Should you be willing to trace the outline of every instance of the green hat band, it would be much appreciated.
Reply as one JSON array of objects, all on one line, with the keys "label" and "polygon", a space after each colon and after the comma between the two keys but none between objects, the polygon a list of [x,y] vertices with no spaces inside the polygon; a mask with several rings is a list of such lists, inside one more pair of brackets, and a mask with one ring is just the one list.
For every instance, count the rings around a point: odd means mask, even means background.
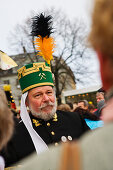
[{"label": "green hat band", "polygon": [[18,70],[18,75],[19,81],[22,91],[22,93],[24,93],[29,90],[39,86],[54,86],[54,83],[53,82],[51,69],[49,65],[50,64],[44,63],[46,62],[42,62],[38,63],[34,63],[30,64],[24,66]]}]

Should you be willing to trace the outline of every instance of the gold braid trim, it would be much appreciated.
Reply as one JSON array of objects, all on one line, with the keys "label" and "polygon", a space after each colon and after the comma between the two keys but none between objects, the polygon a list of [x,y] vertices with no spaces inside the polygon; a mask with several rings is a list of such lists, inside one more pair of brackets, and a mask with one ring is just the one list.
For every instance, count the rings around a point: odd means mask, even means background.
[{"label": "gold braid trim", "polygon": [[49,82],[44,82],[46,83],[40,83],[32,85],[24,89],[22,92],[23,93],[33,88],[46,85],[47,86],[54,86],[54,84]]},{"label": "gold braid trim", "polygon": [[45,65],[45,62],[41,63],[33,63],[33,67],[26,69],[26,67],[24,66],[18,70],[18,78],[20,79],[22,74],[23,78],[25,76],[32,73],[40,71],[39,70],[39,68],[42,68],[42,71],[47,71],[51,72],[51,68],[50,67]]}]

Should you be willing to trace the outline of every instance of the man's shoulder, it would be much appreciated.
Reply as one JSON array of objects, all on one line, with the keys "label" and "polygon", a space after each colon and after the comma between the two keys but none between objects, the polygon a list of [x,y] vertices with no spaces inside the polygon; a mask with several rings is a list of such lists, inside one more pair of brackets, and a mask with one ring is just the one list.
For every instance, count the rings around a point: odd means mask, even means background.
[{"label": "man's shoulder", "polygon": [[78,130],[82,129],[83,131],[84,132],[88,130],[89,130],[89,128],[86,123],[82,116],[77,112],[71,112],[57,111],[57,114],[61,121],[65,123],[63,124],[68,123],[66,124],[71,124],[71,126],[75,128],[75,127],[78,128],[80,129]]},{"label": "man's shoulder", "polygon": [[18,123],[17,127],[16,125],[16,130],[22,130],[20,129],[26,130],[26,128],[22,120],[21,119]]},{"label": "man's shoulder", "polygon": [[83,119],[79,113],[75,112],[71,112],[59,111],[58,109],[57,113],[58,117],[63,120],[66,120],[72,122],[78,122],[81,123],[79,122],[83,123],[84,120]]},{"label": "man's shoulder", "polygon": [[66,119],[66,118],[69,119],[73,119],[71,120],[78,119],[81,121],[82,118],[80,114],[76,112],[69,112],[57,110],[57,114],[59,118],[60,117]]}]

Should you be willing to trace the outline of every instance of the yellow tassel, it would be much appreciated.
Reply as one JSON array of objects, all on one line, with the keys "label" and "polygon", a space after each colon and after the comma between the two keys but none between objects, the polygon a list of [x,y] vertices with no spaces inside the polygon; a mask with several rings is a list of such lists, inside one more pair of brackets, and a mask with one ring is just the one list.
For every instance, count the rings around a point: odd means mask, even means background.
[{"label": "yellow tassel", "polygon": [[53,58],[52,53],[53,55],[54,50],[53,50],[55,46],[54,39],[51,37],[47,38],[47,37],[42,38],[40,35],[38,38],[36,38],[34,42],[36,46],[36,50],[40,52],[37,53],[44,58],[44,61],[45,59],[47,63],[50,64],[50,62]]},{"label": "yellow tassel", "polygon": [[4,91],[10,91],[11,90],[11,86],[9,85],[4,85],[3,87]]}]

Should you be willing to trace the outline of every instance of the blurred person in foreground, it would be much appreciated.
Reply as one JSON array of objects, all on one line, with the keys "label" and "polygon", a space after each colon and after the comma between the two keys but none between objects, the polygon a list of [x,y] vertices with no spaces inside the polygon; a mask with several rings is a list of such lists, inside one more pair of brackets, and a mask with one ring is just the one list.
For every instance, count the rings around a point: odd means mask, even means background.
[{"label": "blurred person in foreground", "polygon": [[38,50],[40,55],[43,56],[46,61],[42,62],[31,63],[26,65],[22,67],[18,70],[18,75],[19,81],[22,91],[21,104],[21,108],[20,115],[22,120],[16,127],[15,132],[11,140],[8,144],[7,149],[7,153],[4,153],[3,155],[6,162],[6,166],[9,166],[14,163],[19,161],[33,152],[36,151],[38,155],[42,152],[49,149],[49,145],[53,143],[56,147],[60,141],[64,142],[68,140],[78,139],[81,135],[85,133],[89,128],[82,117],[78,114],[74,114],[70,112],[57,111],[55,90],[54,85],[51,69],[50,62],[52,58],[53,49],[54,45],[54,41],[52,37],[50,37],[51,31],[52,18],[50,15],[46,16],[42,14],[33,17],[32,32],[32,36],[36,36],[35,40],[35,44]]},{"label": "blurred person in foreground", "polygon": [[[13,131],[14,122],[13,121],[13,115],[11,111],[8,106],[8,103],[4,92],[1,88],[0,91],[0,153],[3,147],[7,148],[6,147],[7,143],[10,139],[12,135]],[[0,170],[4,170],[5,164],[5,162],[2,156],[0,156]]]},{"label": "blurred person in foreground", "polygon": [[32,162],[28,161],[25,162],[25,166],[21,169],[28,170],[31,166],[35,170],[37,166],[41,170],[45,169],[55,170],[59,169],[60,170],[97,170],[113,170],[113,134],[112,136],[113,129],[113,0],[95,0],[92,18],[92,26],[91,31],[89,37],[90,42],[97,53],[100,64],[100,68],[101,76],[103,87],[107,92],[107,96],[106,107],[102,111],[102,118],[105,123],[104,127],[96,130],[91,133],[90,132],[83,137],[77,142],[68,143],[60,145],[58,148],[53,148],[48,152],[44,153],[38,158],[32,156]]}]

